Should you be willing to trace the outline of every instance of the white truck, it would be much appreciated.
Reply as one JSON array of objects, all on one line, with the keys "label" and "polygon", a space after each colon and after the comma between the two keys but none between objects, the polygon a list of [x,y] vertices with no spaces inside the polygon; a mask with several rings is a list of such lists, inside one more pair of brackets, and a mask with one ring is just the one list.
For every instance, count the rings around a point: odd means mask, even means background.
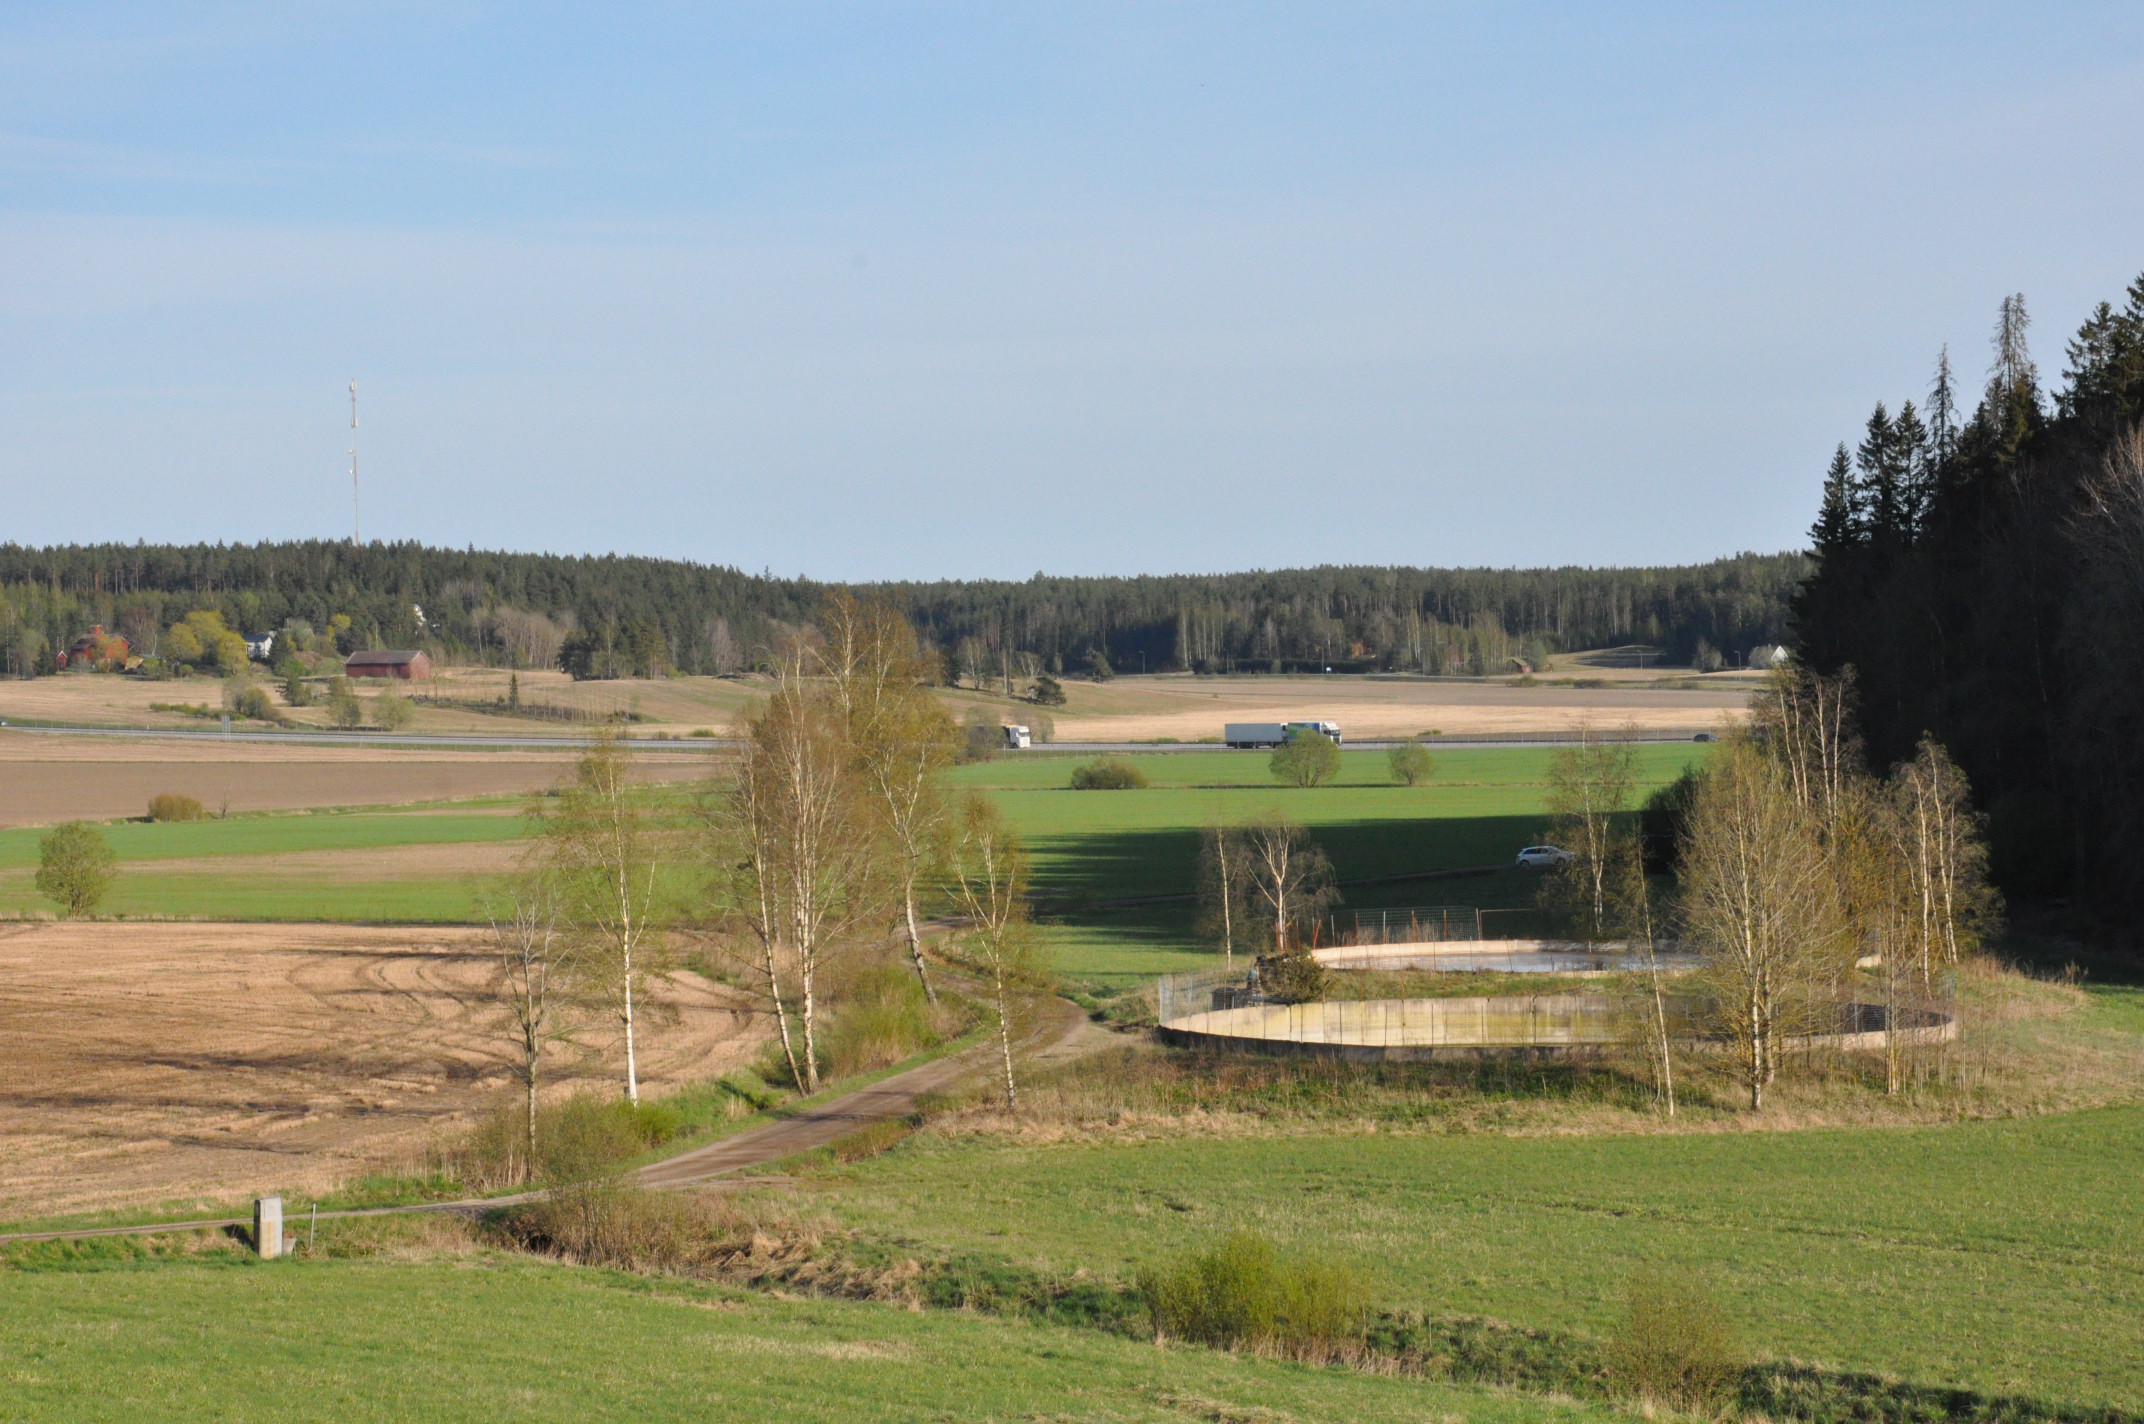
[{"label": "white truck", "polygon": [[1298,732],[1310,732],[1325,736],[1337,745],[1342,743],[1341,729],[1336,721],[1295,721],[1284,723],[1225,723],[1223,740],[1230,747],[1236,749],[1267,749],[1280,746],[1292,735]]},{"label": "white truck", "polygon": [[1032,749],[1032,738],[1030,728],[1026,725],[1014,724],[1003,726],[1003,732],[1007,749],[1015,750]]}]

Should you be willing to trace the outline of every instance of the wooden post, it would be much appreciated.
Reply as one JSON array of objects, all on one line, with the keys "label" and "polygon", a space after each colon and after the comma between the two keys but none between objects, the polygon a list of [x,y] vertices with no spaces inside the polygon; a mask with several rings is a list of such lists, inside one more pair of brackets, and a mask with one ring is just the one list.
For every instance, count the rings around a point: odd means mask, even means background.
[{"label": "wooden post", "polygon": [[279,1258],[283,1250],[283,1227],[282,1204],[280,1197],[262,1197],[254,1202],[254,1239],[258,1256],[263,1259]]}]

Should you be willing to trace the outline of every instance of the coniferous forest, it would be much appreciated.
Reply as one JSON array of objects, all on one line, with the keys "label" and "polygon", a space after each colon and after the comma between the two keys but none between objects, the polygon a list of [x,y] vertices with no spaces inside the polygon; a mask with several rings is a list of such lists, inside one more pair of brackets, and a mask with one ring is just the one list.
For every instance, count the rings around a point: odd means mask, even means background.
[{"label": "coniferous forest", "polygon": [[[1489,570],[1335,567],[1208,576],[1069,577],[855,586],[891,596],[956,672],[984,677],[1004,671],[1420,671],[1465,674],[1510,672],[1513,658],[1624,644],[1651,644],[1666,661],[1714,667],[1784,639],[1788,598],[1808,565],[1800,554],[1746,555],[1683,568]],[[22,676],[48,665],[51,651],[97,622],[128,637],[138,651],[152,652],[159,631],[194,609],[215,609],[233,629],[254,635],[298,622],[323,631],[336,619],[343,648],[424,646],[449,659],[564,668],[582,676],[730,673],[754,667],[783,631],[812,621],[831,585],[654,558],[561,556],[321,541],[259,545],[0,547],[0,669]]]},{"label": "coniferous forest", "polygon": [[1943,741],[1968,772],[1989,818],[1995,874],[2012,894],[2038,898],[2068,894],[2127,919],[2144,901],[2144,682],[2137,660],[2144,613],[2144,276],[2119,308],[2103,301],[2069,342],[2060,383],[2047,394],[2029,353],[2024,298],[2006,298],[1999,313],[1991,367],[1977,398],[1959,392],[1945,352],[1922,404],[1877,405],[1857,442],[1833,455],[1812,537],[1814,571],[1793,602],[1795,642],[1801,660],[1822,673],[1855,672],[1869,757],[1879,767],[1908,758],[1924,733]]}]

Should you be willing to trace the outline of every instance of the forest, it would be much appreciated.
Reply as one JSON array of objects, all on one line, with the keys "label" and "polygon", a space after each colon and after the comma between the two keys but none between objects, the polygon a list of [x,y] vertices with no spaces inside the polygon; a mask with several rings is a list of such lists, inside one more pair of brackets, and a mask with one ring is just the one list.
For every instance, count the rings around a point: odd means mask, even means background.
[{"label": "forest", "polygon": [[[1701,565],[1657,568],[1456,569],[1329,567],[1203,576],[1068,577],[847,586],[851,593],[888,595],[958,676],[981,678],[1017,666],[1022,671],[1402,671],[1483,675],[1570,649],[1650,644],[1669,662],[1719,667],[1784,638],[1788,601],[1808,565],[1800,554],[1743,554]],[[836,586],[672,560],[450,550],[415,544],[312,541],[253,545],[94,545],[39,548],[0,544],[0,669],[21,677],[50,666],[52,651],[99,622],[150,654],[160,633],[194,610],[216,610],[231,628],[254,635],[299,623],[336,633],[342,647],[425,647],[441,658],[520,666],[561,666],[581,677],[736,672],[758,666],[784,630],[809,624]]]},{"label": "forest", "polygon": [[1878,766],[1909,759],[1923,733],[1943,741],[1967,772],[1988,815],[1994,875],[2011,895],[2041,899],[2073,894],[2134,938],[2133,915],[2144,898],[2144,707],[2135,655],[2144,627],[2144,280],[2137,279],[2120,308],[2102,301],[2066,346],[2066,366],[2052,394],[2045,392],[2027,343],[2029,315],[2020,295],[2001,303],[1987,381],[1966,412],[1945,351],[1922,404],[1876,405],[1853,449],[1841,444],[1832,458],[1812,539],[1814,571],[1793,602],[1793,642],[1803,663],[1821,673],[1854,673],[1869,754]]}]

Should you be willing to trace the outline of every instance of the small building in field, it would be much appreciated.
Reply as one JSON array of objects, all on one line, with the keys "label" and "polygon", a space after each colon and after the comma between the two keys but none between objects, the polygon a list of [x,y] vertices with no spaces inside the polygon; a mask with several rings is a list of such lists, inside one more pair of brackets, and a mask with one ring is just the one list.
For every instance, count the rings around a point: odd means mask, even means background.
[{"label": "small building in field", "polygon": [[431,676],[432,666],[428,655],[421,650],[375,650],[357,652],[347,658],[344,669],[346,675],[353,678],[366,677],[423,680]]}]

